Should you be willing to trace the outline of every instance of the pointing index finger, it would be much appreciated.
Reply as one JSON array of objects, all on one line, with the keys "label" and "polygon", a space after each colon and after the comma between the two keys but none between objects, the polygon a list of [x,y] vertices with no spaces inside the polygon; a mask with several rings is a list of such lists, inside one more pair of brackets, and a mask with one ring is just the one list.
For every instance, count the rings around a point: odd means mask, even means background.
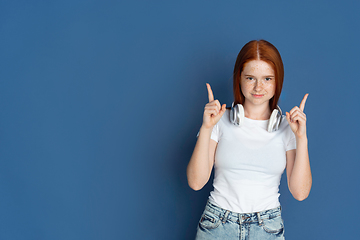
[{"label": "pointing index finger", "polygon": [[209,102],[215,101],[214,100],[214,96],[210,86],[210,84],[206,83],[208,92],[208,96]]},{"label": "pointing index finger", "polygon": [[308,96],[310,94],[305,94],[305,95],[300,104],[300,107],[301,111],[304,111],[305,104]]}]

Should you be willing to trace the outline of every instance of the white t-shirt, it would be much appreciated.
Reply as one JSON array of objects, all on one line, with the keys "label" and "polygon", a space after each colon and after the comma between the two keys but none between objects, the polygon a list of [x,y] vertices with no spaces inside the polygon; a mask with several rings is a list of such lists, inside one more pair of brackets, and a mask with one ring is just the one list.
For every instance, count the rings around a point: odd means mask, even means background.
[{"label": "white t-shirt", "polygon": [[229,118],[230,110],[227,109],[223,116],[214,127],[211,136],[212,139],[218,142],[215,154],[215,175],[213,184],[214,189],[210,194],[209,200],[216,205],[224,209],[239,213],[248,213],[262,211],[274,208],[279,206],[279,186],[281,177],[286,165],[286,151],[296,148],[296,143],[295,136],[290,127],[284,115],[279,130],[271,133],[267,132],[268,120],[253,120],[246,117],[242,127],[235,126],[231,123]]}]

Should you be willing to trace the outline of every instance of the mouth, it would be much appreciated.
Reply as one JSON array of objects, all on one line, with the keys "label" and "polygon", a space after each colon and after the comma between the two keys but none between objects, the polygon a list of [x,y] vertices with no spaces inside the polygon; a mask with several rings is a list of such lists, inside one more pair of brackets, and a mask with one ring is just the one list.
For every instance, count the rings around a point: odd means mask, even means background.
[{"label": "mouth", "polygon": [[264,94],[252,94],[252,96],[256,98],[260,98],[264,96]]}]

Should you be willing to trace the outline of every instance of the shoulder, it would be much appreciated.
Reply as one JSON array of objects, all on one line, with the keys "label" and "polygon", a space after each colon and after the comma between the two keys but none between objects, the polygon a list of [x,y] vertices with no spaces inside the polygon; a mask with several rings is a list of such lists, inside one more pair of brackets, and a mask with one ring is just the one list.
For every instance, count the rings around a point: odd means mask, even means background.
[{"label": "shoulder", "polygon": [[226,128],[228,128],[231,123],[230,120],[230,110],[228,109],[227,108],[225,112],[220,119],[216,124],[214,127],[216,130],[217,131],[221,131]]},{"label": "shoulder", "polygon": [[285,115],[282,115],[281,118],[282,118],[281,121],[281,126],[283,126],[285,128],[290,128],[290,126],[287,120]]},{"label": "shoulder", "polygon": [[226,124],[230,123],[230,115],[231,109],[226,109],[225,113],[223,115],[220,119],[218,123],[219,124]]},{"label": "shoulder", "polygon": [[282,119],[281,122],[279,131],[280,129],[281,131],[287,138],[291,138],[295,137],[295,136],[287,120],[285,115],[282,115]]}]

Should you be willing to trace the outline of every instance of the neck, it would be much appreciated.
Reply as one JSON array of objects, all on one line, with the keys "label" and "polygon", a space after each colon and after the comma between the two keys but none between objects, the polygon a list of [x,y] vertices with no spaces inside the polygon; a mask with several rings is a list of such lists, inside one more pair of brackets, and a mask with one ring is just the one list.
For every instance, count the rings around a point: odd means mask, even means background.
[{"label": "neck", "polygon": [[271,112],[270,108],[268,104],[260,105],[252,105],[246,104],[246,100],[243,106],[244,106],[245,117],[255,120],[267,120],[270,118]]}]

